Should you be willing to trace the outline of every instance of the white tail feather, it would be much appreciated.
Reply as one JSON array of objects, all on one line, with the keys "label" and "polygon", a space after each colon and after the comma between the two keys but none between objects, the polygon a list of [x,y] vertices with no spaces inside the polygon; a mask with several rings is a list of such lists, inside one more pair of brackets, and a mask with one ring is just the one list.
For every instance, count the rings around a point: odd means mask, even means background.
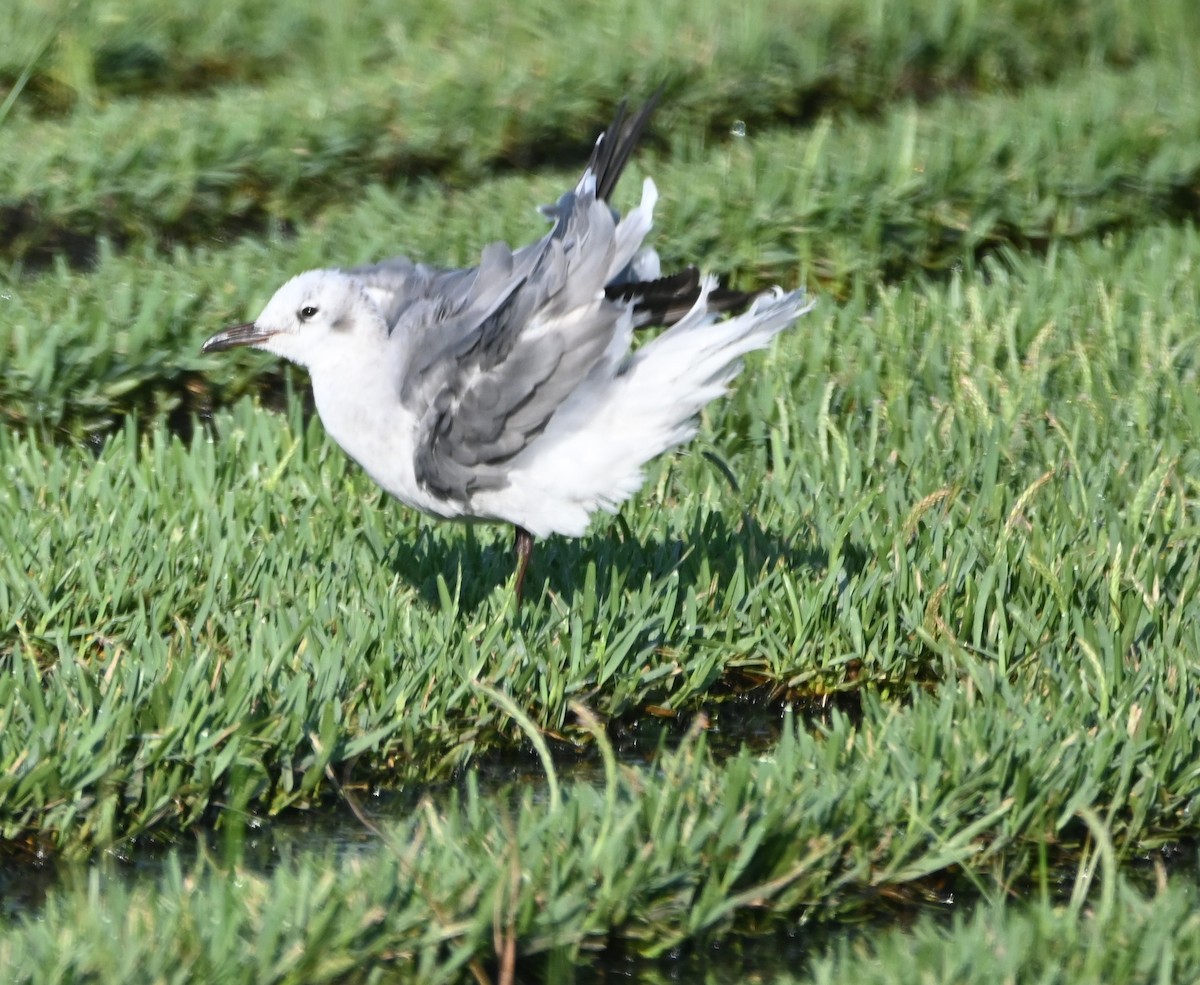
[{"label": "white tail feather", "polygon": [[608,360],[560,408],[541,437],[516,459],[504,497],[510,510],[517,501],[525,500],[520,509],[531,520],[524,525],[537,537],[556,532],[576,537],[586,530],[589,514],[599,508],[613,512],[643,484],[643,466],[654,457],[694,436],[697,414],[708,403],[724,394],[741,367],[741,356],[760,348],[812,307],[802,291],[763,295],[744,314],[720,321],[707,307],[707,295],[715,283],[706,277],[700,297],[687,316],[620,365]]}]

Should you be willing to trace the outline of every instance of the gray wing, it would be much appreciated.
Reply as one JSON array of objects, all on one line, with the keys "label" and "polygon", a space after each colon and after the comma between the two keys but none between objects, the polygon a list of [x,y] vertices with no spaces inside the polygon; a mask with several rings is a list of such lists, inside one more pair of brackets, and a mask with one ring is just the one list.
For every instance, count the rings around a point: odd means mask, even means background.
[{"label": "gray wing", "polygon": [[629,119],[622,103],[612,124],[596,143],[583,180],[544,212],[555,221],[552,229],[541,241],[514,252],[502,243],[485,248],[478,268],[440,270],[400,257],[351,271],[377,301],[394,338],[399,337],[409,354],[399,383],[401,400],[418,420],[414,457],[415,478],[432,494],[468,507],[475,492],[503,487],[507,481],[506,465],[540,435],[562,404],[604,357],[633,302],[625,296],[605,296],[606,283],[637,281],[649,270],[658,277],[657,257],[650,252],[639,260],[618,240],[617,215],[607,202],[658,99],[658,92]]},{"label": "gray wing", "polygon": [[468,290],[475,278],[478,268],[445,269],[414,262],[405,256],[397,256],[377,263],[350,268],[346,272],[360,281],[389,326],[389,330],[393,329],[412,307],[435,297],[455,297]]},{"label": "gray wing", "polygon": [[[487,312],[504,293],[505,284],[499,277],[516,272],[516,276],[527,276],[539,260],[544,244],[543,240],[512,253],[505,243],[495,243],[484,248],[480,266],[459,269],[434,267],[398,256],[373,264],[351,268],[345,271],[359,281],[378,308],[391,332],[403,321],[410,330],[414,322],[441,320],[448,315],[466,311]],[[557,225],[551,236],[560,234]]]},{"label": "gray wing", "polygon": [[[439,268],[416,262],[404,256],[397,256],[377,263],[350,268],[346,271],[361,282],[392,330],[412,310],[443,298],[456,299],[474,309],[489,307],[489,297],[468,298],[480,281],[478,267],[458,269]],[[586,170],[595,180],[595,198],[605,202],[609,200],[662,95],[661,86],[636,113],[629,115],[626,101],[620,104],[611,123],[595,142]],[[614,285],[655,280],[660,276],[657,254],[647,249],[633,259],[628,266],[613,278]],[[561,197],[557,203],[542,207],[540,211],[556,223],[550,237],[561,236],[569,224],[579,188]],[[539,258],[544,243],[540,241],[513,254],[515,266],[529,271]],[[620,215],[614,210],[612,216],[615,221]],[[490,282],[485,278],[482,285],[485,289]],[[488,249],[507,248],[499,244]]]},{"label": "gray wing", "polygon": [[607,206],[589,195],[539,243],[513,254],[500,244],[488,247],[469,287],[458,296],[427,301],[433,310],[411,311],[416,323],[397,326],[399,331],[417,330],[400,397],[419,420],[414,464],[417,481],[435,495],[469,506],[473,493],[506,485],[506,464],[542,432],[561,405],[603,357],[630,306],[606,299],[603,292],[608,267],[613,261],[615,242],[613,218]]}]

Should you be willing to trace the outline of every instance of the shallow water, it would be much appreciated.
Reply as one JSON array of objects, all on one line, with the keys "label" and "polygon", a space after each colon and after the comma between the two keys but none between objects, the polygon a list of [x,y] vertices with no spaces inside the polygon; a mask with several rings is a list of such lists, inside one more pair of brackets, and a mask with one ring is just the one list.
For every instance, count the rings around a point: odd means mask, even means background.
[{"label": "shallow water", "polygon": [[[158,881],[169,858],[177,859],[185,869],[203,855],[225,865],[265,875],[284,862],[314,851],[339,860],[370,856],[384,847],[372,825],[401,821],[426,801],[445,806],[466,787],[465,775],[447,782],[410,791],[352,791],[349,796],[314,810],[289,812],[273,818],[249,817],[243,825],[231,825],[227,814],[219,826],[201,827],[171,842],[150,837],[103,853],[89,862],[69,863],[42,856],[15,853],[0,857],[0,920],[36,919],[40,907],[53,888],[95,881],[101,884],[147,885]],[[862,922],[766,922],[758,934],[751,928],[712,944],[677,949],[657,959],[644,958],[617,938],[608,941],[590,965],[556,968],[552,957],[542,974],[549,980],[601,983],[612,980],[648,982],[702,982],[710,985],[802,975],[810,959],[838,943],[910,923],[917,918],[968,912],[979,898],[967,879],[945,874],[898,892],[873,896],[873,916]],[[762,704],[741,709],[736,701],[722,704],[706,724],[707,746],[718,759],[746,748],[766,750],[779,740],[783,715],[765,714]],[[695,721],[645,716],[623,723],[609,723],[609,736],[622,764],[650,768],[661,749],[674,747]],[[485,759],[471,768],[482,793],[509,791],[514,798],[531,787],[536,799],[546,795],[545,770],[530,747],[515,754]],[[1150,892],[1167,875],[1200,884],[1200,843],[1176,843],[1124,862],[1123,872]],[[555,751],[555,768],[560,782],[604,782],[603,762],[593,747],[575,756],[560,745]],[[1051,859],[1050,893],[1067,898],[1075,882],[1077,858]],[[1009,886],[1017,896],[1038,894],[1041,886]],[[809,717],[821,719],[825,709],[813,708]]]},{"label": "shallow water", "polygon": [[[30,853],[17,846],[0,856],[0,920],[35,915],[49,892],[59,885],[75,885],[91,880],[140,885],[158,880],[168,857],[179,859],[185,868],[202,855],[264,875],[285,861],[310,852],[330,853],[337,860],[369,855],[381,848],[378,834],[356,813],[355,804],[371,825],[404,820],[422,801],[431,800],[435,807],[449,804],[456,792],[466,789],[464,775],[450,781],[411,790],[352,790],[316,809],[289,811],[275,817],[248,817],[243,825],[231,824],[226,814],[218,825],[200,827],[170,840],[147,836],[107,850],[88,862],[65,862],[45,853]],[[765,708],[762,702],[735,698],[718,703],[710,716],[702,716],[708,750],[719,760],[744,748],[763,751],[778,741],[783,725],[783,704]],[[621,764],[642,768],[650,766],[661,750],[675,747],[696,723],[696,717],[640,715],[608,723],[608,737]],[[509,787],[514,797],[531,787],[536,800],[547,794],[543,764],[528,744],[515,753],[486,757],[471,766],[481,792],[495,793]],[[599,752],[591,745],[577,754],[563,743],[552,748],[559,782],[604,783],[604,768]],[[806,712],[813,720],[821,720],[828,710],[819,702]]]}]

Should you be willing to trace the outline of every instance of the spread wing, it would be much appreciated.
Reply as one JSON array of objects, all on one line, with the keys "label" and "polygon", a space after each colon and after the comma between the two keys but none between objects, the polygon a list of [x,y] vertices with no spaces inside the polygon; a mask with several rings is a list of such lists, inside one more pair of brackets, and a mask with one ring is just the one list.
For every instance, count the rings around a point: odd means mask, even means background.
[{"label": "spread wing", "polygon": [[697,277],[660,281],[656,254],[638,251],[649,229],[656,193],[652,182],[644,182],[642,203],[621,219],[607,202],[659,97],[657,92],[640,111],[628,117],[622,103],[610,128],[598,139],[580,184],[543,210],[555,226],[541,241],[514,252],[501,243],[485,248],[478,268],[440,270],[399,257],[352,271],[382,311],[394,341],[406,351],[399,387],[402,402],[417,420],[413,465],[417,482],[438,498],[459,503],[469,511],[473,494],[506,485],[506,466],[542,432],[563,403],[599,364],[625,357],[631,325],[683,309],[684,295],[698,293]]},{"label": "spread wing", "polygon": [[555,229],[540,242],[515,254],[499,244],[488,248],[468,287],[457,294],[427,299],[396,326],[396,332],[413,333],[411,354],[401,387],[401,398],[419,421],[414,462],[416,480],[436,496],[468,505],[474,492],[505,486],[505,465],[542,432],[561,405],[605,357],[618,332],[628,332],[632,319],[630,303],[605,297],[605,284],[629,262],[649,227],[654,192],[649,183],[642,204],[617,225],[608,206],[596,197],[594,181],[585,178],[577,191],[559,201],[560,214]]},{"label": "spread wing", "polygon": [[[351,268],[346,271],[361,282],[392,330],[413,308],[420,309],[432,300],[452,299],[475,310],[489,307],[489,296],[467,297],[481,287],[485,290],[498,286],[490,278],[478,276],[479,268],[446,269],[415,262],[405,256],[397,256],[380,262]],[[596,199],[608,202],[663,92],[660,87],[633,116],[629,116],[625,101],[620,104],[610,125],[595,143],[585,171],[594,182]],[[647,250],[649,255],[633,257],[611,280],[624,284],[655,280],[658,276],[656,255]],[[574,191],[562,196],[556,204],[542,207],[541,211],[556,223],[550,237],[560,236],[566,231],[583,182]],[[511,255],[515,266],[528,272],[539,259],[544,242],[538,242]],[[642,269],[649,262],[654,271],[648,278]],[[488,249],[494,251],[505,247],[499,244]]]}]

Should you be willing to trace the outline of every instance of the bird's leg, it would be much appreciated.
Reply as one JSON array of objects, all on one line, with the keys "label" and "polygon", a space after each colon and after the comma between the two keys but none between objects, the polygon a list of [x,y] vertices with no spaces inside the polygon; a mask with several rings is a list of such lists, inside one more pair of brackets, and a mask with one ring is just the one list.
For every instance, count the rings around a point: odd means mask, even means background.
[{"label": "bird's leg", "polygon": [[515,587],[515,597],[518,610],[521,604],[523,583],[533,547],[534,537],[530,532],[521,526],[517,526],[514,547],[517,560]]}]

